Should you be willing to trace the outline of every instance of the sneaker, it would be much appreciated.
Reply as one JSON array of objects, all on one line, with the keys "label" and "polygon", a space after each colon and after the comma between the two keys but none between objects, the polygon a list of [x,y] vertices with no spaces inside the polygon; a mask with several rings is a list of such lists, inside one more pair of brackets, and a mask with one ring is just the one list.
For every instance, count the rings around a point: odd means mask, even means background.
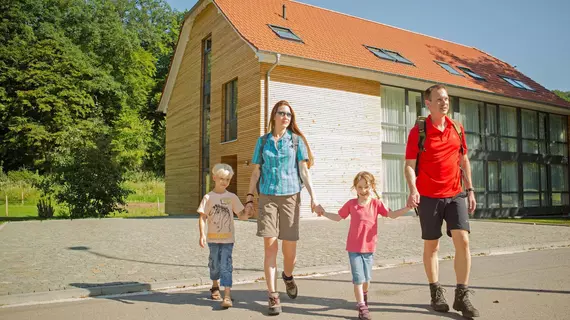
[{"label": "sneaker", "polygon": [[464,317],[470,318],[475,317],[479,317],[479,311],[472,305],[468,296],[469,293],[474,294],[473,290],[465,288],[459,289],[458,287],[455,291],[455,298],[453,306],[454,309],[461,312]]},{"label": "sneaker", "polygon": [[449,310],[449,305],[448,305],[444,295],[445,289],[440,285],[430,285],[431,301],[431,305],[433,309],[434,310],[438,312],[448,312]]},{"label": "sneaker", "polygon": [[221,303],[221,307],[226,309],[232,307],[233,307],[233,303],[231,298],[227,296],[225,297],[224,297],[222,302]]},{"label": "sneaker", "polygon": [[362,303],[358,303],[360,304],[357,304],[358,312],[358,319],[363,320],[368,320],[372,319],[369,311],[368,306]]},{"label": "sneaker", "polygon": [[222,298],[220,292],[219,287],[212,287],[210,290],[211,294],[210,298],[213,300],[221,300]]},{"label": "sneaker", "polygon": [[269,315],[277,315],[281,313],[282,309],[280,304],[280,300],[279,295],[277,292],[271,292],[268,299],[269,300],[269,304],[268,311]]},{"label": "sneaker", "polygon": [[284,272],[282,272],[282,277],[286,287],[286,292],[289,297],[289,298],[294,299],[296,298],[298,293],[298,289],[296,284],[292,276],[291,275],[291,280],[287,280],[286,281]]}]

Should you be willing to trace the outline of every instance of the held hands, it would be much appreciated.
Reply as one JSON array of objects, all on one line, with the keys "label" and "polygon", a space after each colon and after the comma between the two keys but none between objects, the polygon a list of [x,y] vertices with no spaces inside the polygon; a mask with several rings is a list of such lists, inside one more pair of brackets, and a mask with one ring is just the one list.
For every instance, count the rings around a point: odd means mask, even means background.
[{"label": "held hands", "polygon": [[203,248],[205,248],[206,244],[206,237],[205,235],[201,235],[199,241],[199,245]]},{"label": "held hands", "polygon": [[311,205],[312,212],[316,213],[319,217],[323,215],[325,211],[323,207],[315,201],[312,198]]},{"label": "held hands", "polygon": [[410,208],[417,208],[419,204],[420,200],[420,196],[419,194],[416,189],[416,191],[414,191],[409,194],[406,206]]}]

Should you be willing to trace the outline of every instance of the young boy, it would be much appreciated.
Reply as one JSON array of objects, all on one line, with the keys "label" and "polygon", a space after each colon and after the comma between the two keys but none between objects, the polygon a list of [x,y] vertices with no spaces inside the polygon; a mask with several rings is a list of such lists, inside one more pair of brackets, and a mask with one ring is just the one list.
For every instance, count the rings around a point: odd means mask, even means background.
[{"label": "young boy", "polygon": [[[210,290],[212,299],[217,300],[221,300],[219,285],[225,287],[224,297],[221,303],[222,308],[228,308],[233,306],[231,297],[232,277],[233,266],[232,265],[232,252],[235,239],[234,234],[234,227],[233,214],[236,213],[240,220],[246,220],[250,217],[244,212],[244,206],[236,195],[226,190],[234,173],[231,167],[227,164],[216,164],[212,171],[215,186],[213,190],[204,196],[197,211],[200,215],[199,224],[200,239],[199,244],[203,249],[207,243],[210,250],[209,261],[210,277],[213,282],[212,288]],[[204,229],[207,220],[207,237]]]}]

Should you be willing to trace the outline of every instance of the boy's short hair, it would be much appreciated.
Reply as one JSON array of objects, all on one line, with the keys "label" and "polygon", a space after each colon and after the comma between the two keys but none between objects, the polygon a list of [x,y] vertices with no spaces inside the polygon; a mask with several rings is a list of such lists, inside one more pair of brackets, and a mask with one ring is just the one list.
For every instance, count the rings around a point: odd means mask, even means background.
[{"label": "boy's short hair", "polygon": [[234,174],[234,172],[231,166],[227,164],[223,163],[219,163],[215,165],[214,166],[212,170],[212,175],[218,177],[224,178],[227,177],[231,178]]}]

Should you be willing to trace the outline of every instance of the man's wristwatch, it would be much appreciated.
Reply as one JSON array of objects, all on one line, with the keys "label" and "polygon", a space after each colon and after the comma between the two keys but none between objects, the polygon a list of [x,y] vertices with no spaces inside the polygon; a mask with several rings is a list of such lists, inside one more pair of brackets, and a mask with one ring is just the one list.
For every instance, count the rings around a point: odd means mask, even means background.
[{"label": "man's wristwatch", "polygon": [[470,192],[474,192],[474,189],[472,188],[468,188],[465,190],[468,194]]}]

